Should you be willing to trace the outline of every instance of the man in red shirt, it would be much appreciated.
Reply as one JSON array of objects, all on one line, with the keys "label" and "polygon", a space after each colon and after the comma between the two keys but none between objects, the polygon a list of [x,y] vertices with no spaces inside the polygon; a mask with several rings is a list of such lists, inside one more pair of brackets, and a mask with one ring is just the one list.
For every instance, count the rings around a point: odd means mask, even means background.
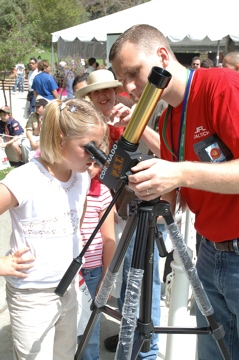
[{"label": "man in red shirt", "polygon": [[[238,299],[239,295],[239,228],[237,219],[239,208],[239,101],[239,77],[235,71],[220,68],[188,70],[178,62],[165,37],[160,31],[150,25],[136,25],[121,35],[112,46],[109,56],[114,72],[132,98],[138,101],[147,82],[148,76],[153,66],[164,68],[172,74],[172,78],[162,97],[169,105],[168,109],[160,119],[159,129],[160,137],[147,127],[142,137],[149,147],[158,157],[140,163],[131,170],[136,174],[129,176],[129,186],[140,199],[148,201],[164,195],[179,188],[190,209],[196,215],[195,228],[203,237],[199,252],[197,263],[198,273],[214,310],[217,321],[223,325],[225,332],[225,342],[232,360],[237,360],[239,349],[239,342],[237,325],[239,317]],[[198,359],[208,360],[221,358],[220,352],[212,336],[198,335]],[[208,326],[205,317],[197,310],[197,326]]]}]

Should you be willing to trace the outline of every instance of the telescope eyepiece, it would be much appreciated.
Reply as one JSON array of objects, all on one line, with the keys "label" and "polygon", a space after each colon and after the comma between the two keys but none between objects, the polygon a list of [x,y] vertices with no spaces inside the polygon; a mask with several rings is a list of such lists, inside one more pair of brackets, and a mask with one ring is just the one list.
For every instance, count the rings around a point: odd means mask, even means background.
[{"label": "telescope eyepiece", "polygon": [[107,159],[107,156],[103,151],[96,147],[97,146],[93,143],[95,142],[89,142],[86,146],[85,144],[85,149],[91,156],[91,160],[93,160],[97,162],[100,166],[103,166],[105,163]]},{"label": "telescope eyepiece", "polygon": [[166,70],[162,68],[155,66],[151,69],[150,75],[149,73],[148,80],[150,84],[160,89],[162,89],[166,88],[168,84],[171,79],[172,75]]}]

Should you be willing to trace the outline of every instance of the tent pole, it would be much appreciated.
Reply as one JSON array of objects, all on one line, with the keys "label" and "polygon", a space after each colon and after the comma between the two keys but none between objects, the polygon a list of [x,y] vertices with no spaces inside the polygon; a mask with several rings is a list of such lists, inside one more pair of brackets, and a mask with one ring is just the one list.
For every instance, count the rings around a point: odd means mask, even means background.
[{"label": "tent pole", "polygon": [[51,63],[52,73],[54,73],[55,62],[54,55],[54,44],[52,41],[52,52]]},{"label": "tent pole", "polygon": [[218,66],[219,62],[220,48],[220,40],[218,40],[217,45],[217,49],[216,62],[216,66]]}]

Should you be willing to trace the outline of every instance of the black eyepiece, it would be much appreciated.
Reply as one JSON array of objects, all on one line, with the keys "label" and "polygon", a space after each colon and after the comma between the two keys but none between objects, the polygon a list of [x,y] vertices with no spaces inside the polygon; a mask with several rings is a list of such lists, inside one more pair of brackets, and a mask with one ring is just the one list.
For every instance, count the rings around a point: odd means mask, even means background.
[{"label": "black eyepiece", "polygon": [[85,147],[86,151],[91,154],[94,159],[99,165],[103,166],[105,163],[107,159],[107,156],[103,151],[96,147],[96,146],[93,142],[89,142]]}]

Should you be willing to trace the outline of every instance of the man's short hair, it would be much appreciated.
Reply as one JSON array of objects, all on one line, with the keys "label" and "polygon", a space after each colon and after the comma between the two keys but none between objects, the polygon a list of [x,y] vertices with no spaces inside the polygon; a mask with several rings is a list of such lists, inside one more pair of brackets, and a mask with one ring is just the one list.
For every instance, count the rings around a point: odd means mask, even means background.
[{"label": "man's short hair", "polygon": [[33,60],[36,64],[37,63],[37,59],[35,57],[31,57],[29,61]]},{"label": "man's short hair", "polygon": [[192,59],[192,63],[194,60],[198,60],[201,61],[200,57],[196,56],[195,55]]},{"label": "man's short hair", "polygon": [[76,76],[73,81],[72,86],[73,91],[74,89],[74,87],[80,82],[87,81],[87,78],[89,74],[85,73],[84,73],[80,75],[78,75]]},{"label": "man's short hair", "polygon": [[161,44],[161,46],[165,47],[172,57],[176,60],[175,56],[167,40],[163,34],[156,28],[150,25],[146,24],[140,24],[138,25],[134,25],[119,36],[111,47],[109,55],[109,61],[112,63],[122,49],[123,45],[127,42],[134,44],[137,48],[142,50],[144,53],[149,55],[155,52],[155,48],[158,48]]},{"label": "man's short hair", "polygon": [[93,58],[89,58],[88,61],[88,65],[91,66],[95,63],[96,63],[96,59],[92,57]]},{"label": "man's short hair", "polygon": [[208,58],[207,59],[203,59],[201,62],[201,67],[204,68],[210,68],[214,67],[214,64],[212,60]]}]

